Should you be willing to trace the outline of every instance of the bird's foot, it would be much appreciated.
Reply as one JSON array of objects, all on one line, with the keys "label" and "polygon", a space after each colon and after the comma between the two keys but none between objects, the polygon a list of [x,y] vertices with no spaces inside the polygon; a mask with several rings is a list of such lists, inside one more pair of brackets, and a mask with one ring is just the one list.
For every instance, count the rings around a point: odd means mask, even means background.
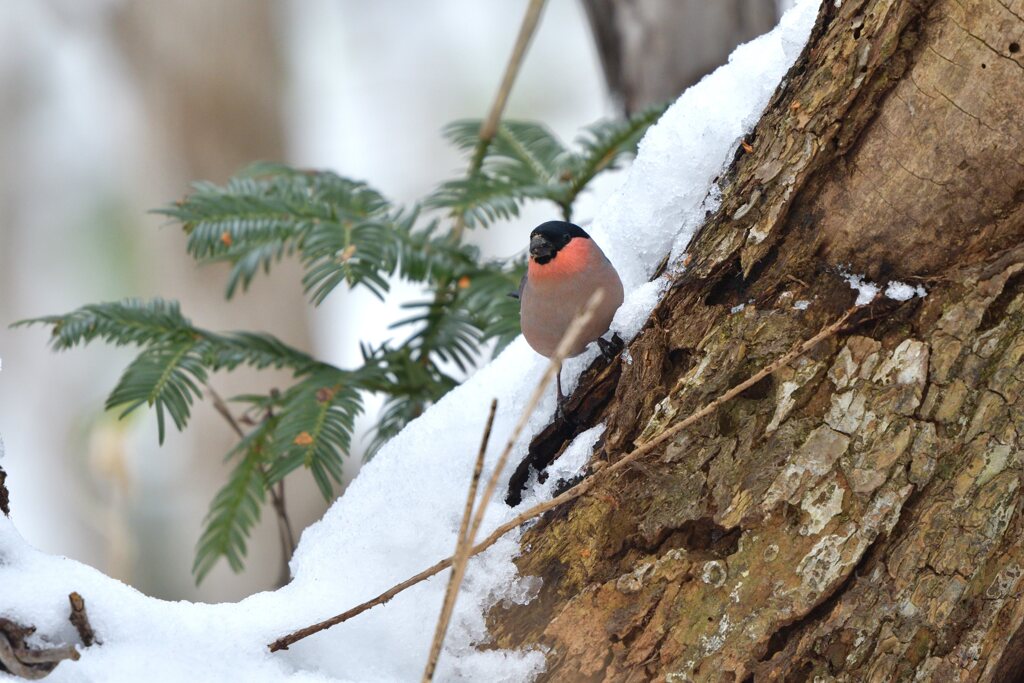
[{"label": "bird's foot", "polygon": [[618,333],[613,333],[611,339],[607,340],[601,337],[596,340],[603,356],[606,360],[610,361],[624,349],[624,342]]},{"label": "bird's foot", "polygon": [[560,376],[561,369],[560,367],[556,377],[556,383],[557,395],[556,402],[555,419],[559,420],[563,418],[565,413],[564,408],[567,401],[567,396],[563,393]]}]

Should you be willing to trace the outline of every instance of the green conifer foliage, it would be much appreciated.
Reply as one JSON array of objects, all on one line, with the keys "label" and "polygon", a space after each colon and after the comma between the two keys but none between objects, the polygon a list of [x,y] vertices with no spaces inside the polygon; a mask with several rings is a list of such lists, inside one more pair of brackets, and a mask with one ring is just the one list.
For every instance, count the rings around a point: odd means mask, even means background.
[{"label": "green conifer foliage", "polygon": [[229,298],[283,258],[297,258],[304,268],[302,283],[313,305],[319,305],[337,286],[362,287],[383,299],[395,278],[423,285],[424,299],[405,304],[406,315],[392,324],[404,341],[362,346],[362,365],[347,370],[320,361],[264,332],[215,332],[194,326],[175,302],[130,300],[86,305],[72,312],[15,323],[50,325],[53,349],[63,350],[98,340],[140,350],[108,397],[107,406],[127,414],[143,406],[154,409],[162,444],[168,415],[177,430],[184,429],[211,373],[245,367],[291,369],[295,383],[265,395],[236,396],[252,428],[226,456],[234,465],[227,482],[213,499],[197,549],[194,572],[199,582],[222,557],[235,572],[243,568],[249,534],[259,518],[270,488],[299,468],[307,468],[328,501],[342,480],[343,459],[351,450],[354,422],[370,392],[386,397],[370,445],[370,455],[451,388],[489,352],[497,353],[519,333],[518,303],[507,295],[515,291],[526,268],[523,257],[504,262],[484,259],[476,248],[461,241],[461,227],[483,227],[515,217],[527,201],[547,201],[570,221],[575,200],[595,177],[635,151],[638,140],[664,109],[655,107],[624,121],[604,121],[587,128],[569,148],[540,123],[505,120],[489,144],[480,143],[480,120],[459,121],[445,128],[446,138],[471,157],[467,176],[444,182],[417,207],[399,207],[368,185],[327,171],[301,170],[275,164],[254,164],[222,186],[198,182],[186,198],[156,211],[179,223],[187,236],[186,249],[199,263],[226,262],[231,266],[224,295]]}]

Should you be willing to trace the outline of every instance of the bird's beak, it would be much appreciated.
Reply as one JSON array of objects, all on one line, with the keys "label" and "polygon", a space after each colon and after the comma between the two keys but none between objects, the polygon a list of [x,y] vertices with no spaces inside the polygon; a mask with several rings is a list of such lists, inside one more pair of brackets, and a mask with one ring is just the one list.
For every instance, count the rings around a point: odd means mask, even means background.
[{"label": "bird's beak", "polygon": [[553,245],[542,235],[534,235],[531,239],[529,249],[530,255],[537,259],[543,259],[552,257],[556,252]]}]

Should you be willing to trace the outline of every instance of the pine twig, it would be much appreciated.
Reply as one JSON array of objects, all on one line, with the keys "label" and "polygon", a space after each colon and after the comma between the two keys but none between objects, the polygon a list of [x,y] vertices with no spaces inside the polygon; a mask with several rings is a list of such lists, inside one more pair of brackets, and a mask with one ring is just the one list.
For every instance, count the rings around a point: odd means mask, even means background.
[{"label": "pine twig", "polygon": [[[289,563],[296,546],[294,533],[287,512],[285,504],[284,482],[282,479],[277,488],[271,486],[267,487],[278,522],[279,541],[281,546],[282,558],[282,565],[278,582],[281,586],[286,583],[289,575]],[[210,384],[205,384],[206,388],[216,410],[227,422],[240,439],[244,439],[246,435],[224,400]],[[266,474],[266,468],[261,465],[261,470]]]},{"label": "pine twig", "polygon": [[[837,334],[858,307],[853,306],[834,322],[824,327],[815,335],[766,366],[746,380],[736,385],[705,406],[621,458],[614,463],[601,469],[555,498],[530,508],[511,520],[497,527],[489,536],[474,546],[470,552],[471,557],[486,550],[508,532],[556,507],[580,497],[589,491],[600,481],[607,479],[610,474],[621,470],[666,442],[699,420],[712,414],[720,407],[780,368],[806,353],[823,341]],[[345,621],[377,605],[385,603],[403,591],[451,566],[454,558],[449,557],[396,585],[375,598],[329,619],[294,632],[275,641],[268,646],[271,652],[286,649],[295,642]]]},{"label": "pine twig", "polygon": [[[531,40],[536,30],[546,0],[531,0],[525,14],[515,43],[494,101],[487,117],[481,125],[478,144],[475,149],[467,176],[472,177],[479,171],[491,142],[496,134],[504,109]],[[463,213],[458,213],[452,235],[455,242],[459,242],[465,229],[465,219]]]},{"label": "pine twig", "polygon": [[[471,479],[463,516],[461,522],[454,556],[457,567],[462,557],[467,554],[472,541],[468,535],[478,485],[497,407],[497,399],[493,399],[491,405]],[[450,576],[441,613],[438,620],[423,681],[428,682],[432,680],[442,645],[453,610],[461,578],[454,570]]]}]

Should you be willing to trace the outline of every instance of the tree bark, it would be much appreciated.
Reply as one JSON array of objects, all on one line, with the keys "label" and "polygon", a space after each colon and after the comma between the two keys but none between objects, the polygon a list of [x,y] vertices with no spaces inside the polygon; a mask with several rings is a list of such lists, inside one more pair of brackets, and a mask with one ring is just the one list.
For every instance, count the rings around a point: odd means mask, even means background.
[{"label": "tree bark", "polygon": [[546,681],[924,680],[1017,681],[1024,655],[1024,519],[1020,494],[1024,425],[1024,66],[1024,3],[1019,0],[846,0],[824,3],[805,51],[779,88],[761,120],[722,180],[723,203],[692,242],[688,263],[631,347],[632,364],[590,370],[564,420],[534,444],[536,463],[555,456],[584,424],[608,423],[597,459],[616,459],[762,367],[839,315],[855,298],[840,270],[923,285],[929,294],[903,303],[883,298],[868,306],[846,332],[780,371],[630,471],[546,518],[523,536],[519,572],[544,579],[540,595],[526,606],[497,605],[489,616],[496,647],[548,647]]}]

